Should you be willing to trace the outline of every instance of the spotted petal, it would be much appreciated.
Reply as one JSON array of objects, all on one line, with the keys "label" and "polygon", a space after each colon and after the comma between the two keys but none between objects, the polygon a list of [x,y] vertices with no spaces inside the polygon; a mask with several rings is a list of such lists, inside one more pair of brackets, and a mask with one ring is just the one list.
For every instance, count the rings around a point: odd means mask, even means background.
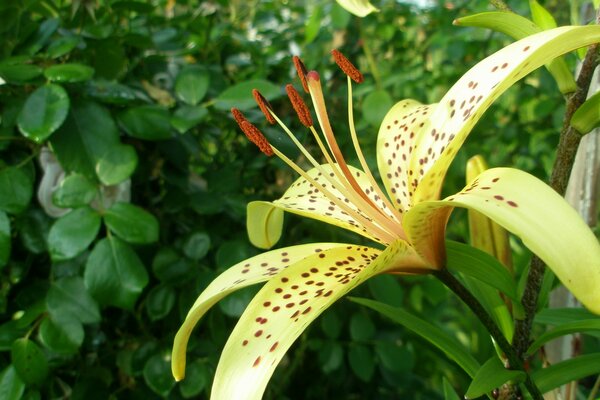
[{"label": "spotted petal", "polygon": [[563,54],[578,48],[600,41],[600,25],[579,27],[564,27],[548,30],[522,39],[504,48],[483,60],[466,73],[449,91],[429,115],[429,121],[422,126],[411,126],[417,136],[408,171],[409,180],[418,180],[418,185],[412,197],[412,203],[438,198],[442,181],[453,158],[475,124],[492,102],[517,81],[540,66]]},{"label": "spotted petal", "polygon": [[371,4],[368,0],[337,0],[338,4],[349,12],[359,17],[364,17],[370,14],[372,12],[379,10]]},{"label": "spotted petal", "polygon": [[383,252],[372,248],[357,246],[337,247],[306,258],[290,267],[265,284],[249,305],[227,341],[216,372],[211,398],[221,400],[260,399],[269,380],[278,363],[294,341],[315,318],[338,299],[368,278],[385,271],[418,268],[423,265],[410,246],[404,241],[396,241]]},{"label": "spotted petal", "polygon": [[[304,178],[299,177],[290,187],[281,198],[271,203],[272,205],[293,213],[318,220],[353,231],[370,239],[381,242],[379,238],[371,235],[360,221],[329,199],[323,193]],[[379,196],[374,190],[365,174],[357,168],[349,166],[351,172],[359,185],[374,204],[389,216],[393,215]],[[306,173],[326,189],[344,204],[357,212],[362,214],[354,202],[349,199],[332,186],[332,185],[320,171],[314,168]],[[341,185],[329,165],[322,165],[323,171],[340,186]],[[370,217],[365,217],[370,221]]]},{"label": "spotted petal", "polygon": [[176,380],[181,380],[185,377],[186,350],[187,344],[192,331],[203,315],[217,302],[229,294],[242,288],[268,280],[293,264],[311,255],[329,249],[346,245],[336,243],[315,243],[295,246],[269,251],[243,261],[231,267],[217,277],[200,295],[188,313],[184,322],[178,331],[175,338],[172,355],[172,372]]},{"label": "spotted petal", "polygon": [[435,245],[444,237],[444,229],[440,228],[441,224],[433,224],[426,222],[440,215],[447,216],[453,207],[458,206],[473,209],[485,215],[522,239],[524,244],[542,259],[578,300],[593,312],[600,314],[600,246],[595,236],[571,206],[548,186],[536,178],[522,171],[506,168],[496,168],[485,171],[474,181],[459,193],[443,200],[420,203],[408,212],[404,218],[406,231],[418,252]]}]

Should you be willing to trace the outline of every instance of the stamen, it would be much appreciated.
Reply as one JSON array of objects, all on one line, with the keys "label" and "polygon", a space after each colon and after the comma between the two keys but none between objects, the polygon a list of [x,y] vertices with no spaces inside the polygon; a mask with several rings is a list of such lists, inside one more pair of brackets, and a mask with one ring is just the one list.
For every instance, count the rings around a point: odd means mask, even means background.
[{"label": "stamen", "polygon": [[306,93],[309,93],[309,90],[306,79],[307,70],[304,64],[298,56],[294,56],[293,58],[293,62],[300,80],[303,88]]},{"label": "stamen", "polygon": [[266,138],[258,128],[246,120],[241,123],[240,127],[245,134],[248,139],[253,143],[266,155],[270,157],[274,154],[271,146]]},{"label": "stamen", "polygon": [[231,108],[231,112],[239,127],[241,128],[242,122],[247,121],[247,120],[240,110],[236,108]]},{"label": "stamen", "polygon": [[276,122],[271,113],[272,108],[268,100],[256,89],[252,89],[252,93],[255,100],[268,122],[272,125],[276,123]]},{"label": "stamen", "polygon": [[291,103],[297,114],[301,122],[304,126],[309,127],[313,126],[313,121],[309,109],[299,94],[294,87],[289,83],[286,87],[286,91]]},{"label": "stamen", "polygon": [[362,83],[364,80],[364,78],[360,71],[339,51],[334,49],[331,53],[336,63],[344,73],[357,83]]}]

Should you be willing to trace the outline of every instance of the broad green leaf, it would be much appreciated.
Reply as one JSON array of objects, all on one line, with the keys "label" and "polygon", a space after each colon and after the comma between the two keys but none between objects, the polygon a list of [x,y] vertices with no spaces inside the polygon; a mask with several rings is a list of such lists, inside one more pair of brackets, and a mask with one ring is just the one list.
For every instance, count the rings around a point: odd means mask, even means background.
[{"label": "broad green leaf", "polygon": [[351,338],[355,341],[366,341],[372,338],[375,334],[376,330],[375,326],[366,313],[358,312],[353,314],[350,320],[350,334]]},{"label": "broad green leaf", "polygon": [[545,30],[550,29],[558,27],[553,16],[541,5],[535,0],[529,0],[529,3],[533,21],[536,25]]},{"label": "broad green leaf", "polygon": [[566,323],[557,326],[546,332],[537,338],[530,346],[527,352],[528,354],[532,354],[547,342],[553,339],[566,335],[576,333],[581,333],[596,332],[600,331],[600,317],[595,319],[583,320]]},{"label": "broad green leaf", "polygon": [[7,263],[10,258],[11,248],[11,226],[10,221],[7,215],[2,211],[0,211],[0,269],[2,269]]},{"label": "broad green leaf", "polygon": [[337,314],[333,312],[328,312],[330,313],[325,313],[321,319],[321,327],[324,333],[331,339],[336,339],[340,336],[342,329],[342,323],[339,318]]},{"label": "broad green leaf", "polygon": [[591,354],[583,355],[575,358],[560,362],[545,368],[536,370],[532,375],[533,380],[543,394],[544,393],[561,386],[569,382],[578,380],[588,376],[600,373],[600,353],[595,353]]},{"label": "broad green leaf", "polygon": [[25,384],[18,375],[13,365],[8,365],[0,374],[0,398],[6,400],[20,400],[25,390]]},{"label": "broad green leaf", "polygon": [[83,175],[74,173],[70,175],[63,180],[53,194],[52,199],[53,203],[57,206],[67,208],[78,207],[87,205],[94,200],[97,194],[97,187]]},{"label": "broad green leaf", "polygon": [[367,382],[371,380],[375,369],[374,356],[371,350],[367,347],[363,345],[355,345],[350,347],[348,354],[348,358],[350,366],[355,375],[362,381]]},{"label": "broad green leaf", "polygon": [[28,338],[22,338],[16,340],[13,344],[11,350],[11,357],[12,363],[20,379],[27,384],[36,385],[40,385],[46,378],[48,374],[48,362],[40,347]]},{"label": "broad green leaf", "polygon": [[368,299],[358,298],[350,298],[350,300],[374,310],[411,330],[434,345],[454,361],[471,377],[475,376],[480,367],[479,364],[459,342],[441,329],[422,319],[411,314],[400,308],[396,308],[391,306]]},{"label": "broad green leaf", "polygon": [[190,278],[196,273],[197,269],[193,262],[182,256],[176,251],[169,247],[161,247],[156,254],[152,262],[152,269],[156,278],[163,282],[170,283],[177,283],[185,281]]},{"label": "broad green leaf", "polygon": [[466,398],[475,398],[490,392],[494,389],[509,381],[517,382],[523,380],[525,377],[525,372],[521,371],[509,370],[504,367],[501,362],[496,356],[493,356],[483,364],[474,377],[465,395]]},{"label": "broad green leaf", "polygon": [[51,58],[58,58],[69,53],[81,42],[81,38],[76,36],[65,36],[52,41],[48,46],[46,51],[47,55]]},{"label": "broad green leaf", "polygon": [[102,183],[109,186],[118,184],[129,178],[132,175],[136,168],[138,163],[138,157],[134,147],[129,145],[116,145],[109,150],[108,152],[101,156],[96,165],[96,174]]},{"label": "broad green leaf", "polygon": [[100,215],[94,210],[86,206],[72,211],[55,221],[50,230],[48,237],[48,245],[51,256],[55,260],[63,260],[73,258],[88,248],[99,232],[101,221]]},{"label": "broad green leaf", "polygon": [[284,216],[283,210],[270,204],[272,203],[261,201],[254,201],[247,204],[247,217],[246,224],[249,240],[255,246],[262,249],[268,249],[275,245],[280,238],[282,233]]},{"label": "broad green leaf", "polygon": [[102,304],[113,305],[125,309],[132,310],[139,296],[148,283],[149,277],[143,264],[133,249],[127,244],[116,237],[109,237],[99,241],[92,251],[86,263],[84,275],[85,285],[92,296]]},{"label": "broad green leaf", "polygon": [[175,381],[169,372],[170,367],[168,355],[156,354],[149,359],[146,363],[143,370],[143,376],[146,383],[152,390],[154,392],[164,398],[168,397],[169,393],[175,385]]},{"label": "broad green leaf", "polygon": [[84,324],[96,323],[101,320],[99,308],[95,301],[91,298],[81,278],[77,277],[64,277],[52,283],[48,292],[46,300],[48,311],[51,317],[56,321],[60,321],[64,318],[69,318],[77,320]]},{"label": "broad green leaf", "polygon": [[146,311],[152,321],[156,321],[161,319],[168,315],[168,314],[172,309],[175,303],[176,297],[175,291],[172,287],[165,285],[157,285],[149,293],[145,301]]},{"label": "broad green leaf", "polygon": [[39,333],[40,340],[44,345],[55,353],[67,355],[76,353],[83,342],[84,336],[84,330],[81,321],[68,314],[56,314],[48,318],[44,319],[40,326]]},{"label": "broad green leaf", "polygon": [[399,373],[409,373],[413,369],[415,362],[415,358],[413,354],[404,343],[401,344],[396,342],[386,341],[378,341],[375,348],[378,358],[386,369]]},{"label": "broad green leaf", "polygon": [[514,301],[519,302],[516,283],[508,271],[496,258],[480,250],[468,245],[453,241],[446,241],[447,265],[448,269],[460,272],[477,280],[485,283],[505,294]]},{"label": "broad green leaf", "polygon": [[187,237],[183,245],[183,251],[186,256],[191,259],[197,261],[205,257],[208,252],[210,248],[211,242],[210,237],[207,233],[203,232],[195,232]]},{"label": "broad green leaf", "polygon": [[50,141],[53,149],[62,167],[68,172],[78,172],[91,179],[96,179],[95,167],[103,155],[110,151],[116,146],[120,144],[118,129],[109,111],[105,108],[96,103],[88,101],[79,101],[72,105],[69,115],[64,123],[52,136]]},{"label": "broad green leaf", "polygon": [[211,372],[204,360],[195,360],[187,366],[187,379],[183,381],[179,384],[180,392],[185,399],[197,397],[206,387],[211,376]]},{"label": "broad green leaf", "polygon": [[104,220],[107,226],[120,238],[130,243],[139,244],[146,244],[158,241],[159,228],[158,221],[152,214],[137,206],[127,203],[117,202],[104,212]]},{"label": "broad green leaf", "polygon": [[192,128],[200,123],[208,114],[208,110],[201,106],[187,106],[185,105],[178,108],[173,114],[171,118],[171,124],[178,132],[182,134],[186,132]]},{"label": "broad green leaf", "polygon": [[120,123],[128,134],[139,139],[150,140],[164,140],[172,137],[169,111],[164,107],[152,105],[146,105],[130,108],[119,115],[119,119]]},{"label": "broad green leaf", "polygon": [[389,305],[398,307],[403,305],[404,297],[404,290],[398,281],[397,277],[392,275],[380,275],[367,280],[367,285],[374,299]]},{"label": "broad green leaf", "polygon": [[[494,12],[486,12],[459,18],[453,22],[462,26],[475,26],[487,28],[501,32],[513,38],[518,40],[537,33],[541,32],[542,28],[526,18],[512,12],[507,12],[498,11]],[[546,67],[556,81],[562,94],[575,92],[577,86],[572,72],[568,67],[564,59],[561,57],[548,62]]]},{"label": "broad green leaf", "polygon": [[344,350],[340,344],[336,341],[332,341],[326,343],[320,351],[319,354],[319,359],[321,370],[325,373],[330,373],[340,368],[343,362],[344,358]]},{"label": "broad green leaf", "polygon": [[21,213],[26,208],[30,201],[33,193],[33,181],[31,175],[26,172],[24,168],[10,167],[0,167],[0,210],[13,214]]},{"label": "broad green leaf", "polygon": [[126,105],[135,102],[137,98],[136,92],[128,86],[117,82],[109,81],[102,79],[97,79],[86,82],[84,89],[85,94],[89,97],[104,103],[120,105]]},{"label": "broad green leaf", "polygon": [[[540,180],[524,172],[508,168],[495,168],[486,171],[480,175],[477,180],[457,194],[440,201],[429,201],[418,204],[404,215],[405,230],[420,253],[433,257],[429,250],[443,239],[444,232],[432,224],[423,227],[422,221],[442,212],[449,212],[452,207],[459,206],[476,210],[487,216],[523,240],[524,245],[540,257],[582,304],[595,313],[600,313],[600,293],[597,289],[600,285],[600,244],[588,226],[568,203],[552,189]],[[552,232],[552,235],[542,235],[541,232]]]},{"label": "broad green leaf", "polygon": [[40,254],[47,251],[47,237],[53,220],[49,217],[40,209],[30,209],[20,215],[16,221],[17,228],[21,242],[27,250],[34,254]]},{"label": "broad green leaf", "polygon": [[48,67],[44,71],[44,76],[49,80],[55,82],[80,82],[90,80],[94,73],[94,69],[86,65],[71,63],[56,65]]},{"label": "broad green leaf", "polygon": [[24,136],[39,143],[44,141],[62,125],[68,115],[70,102],[67,92],[61,86],[54,84],[47,84],[40,87],[30,94],[25,103],[18,117],[18,125],[19,129]]},{"label": "broad green leaf", "polygon": [[12,83],[24,83],[30,81],[35,78],[43,74],[43,69],[36,65],[26,64],[11,64],[6,62],[0,64],[0,78],[7,82]]},{"label": "broad green leaf", "polygon": [[209,87],[209,81],[210,77],[206,68],[198,65],[193,65],[184,67],[177,76],[175,83],[175,92],[180,100],[190,105],[195,106],[203,99]]},{"label": "broad green leaf", "polygon": [[359,17],[364,17],[368,15],[372,12],[380,11],[375,7],[367,0],[336,0],[338,4],[351,13]]},{"label": "broad green leaf", "polygon": [[365,120],[375,127],[379,127],[386,114],[393,105],[394,103],[388,92],[384,90],[373,90],[364,99],[362,103],[362,110]]},{"label": "broad green leaf", "polygon": [[228,110],[232,107],[235,107],[241,110],[247,110],[256,106],[252,93],[253,88],[260,91],[262,95],[270,101],[281,96],[283,94],[281,88],[265,80],[258,79],[243,82],[230,87],[221,93],[215,100],[215,107],[221,110]]},{"label": "broad green leaf", "polygon": [[600,125],[600,92],[597,92],[583,103],[574,113],[571,120],[571,126],[577,130],[580,134],[585,134]]}]

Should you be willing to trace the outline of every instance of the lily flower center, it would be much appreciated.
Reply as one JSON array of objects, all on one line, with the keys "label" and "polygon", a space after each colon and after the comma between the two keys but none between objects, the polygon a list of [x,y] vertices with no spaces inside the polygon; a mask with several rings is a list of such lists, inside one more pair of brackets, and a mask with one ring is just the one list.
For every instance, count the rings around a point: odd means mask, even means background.
[{"label": "lily flower center", "polygon": [[[318,176],[313,176],[294,162],[265,138],[258,128],[247,120],[236,107],[231,110],[236,121],[249,140],[268,156],[275,155],[310,183],[314,193],[319,193],[329,200],[332,207],[337,206],[344,215],[348,216],[352,225],[362,228],[369,236],[382,243],[388,245],[398,239],[407,239],[402,224],[402,212],[393,206],[383,191],[370,170],[360,147],[353,117],[352,90],[352,82],[361,83],[364,77],[353,64],[337,50],[333,50],[332,54],[335,61],[347,76],[348,88],[348,121],[349,131],[357,157],[363,170],[351,171],[337,142],[327,111],[319,74],[315,71],[308,71],[298,57],[294,57],[293,61],[304,90],[310,95],[320,130],[315,127],[310,110],[297,90],[290,84],[286,85],[287,95],[302,124],[309,129],[320,151],[320,158],[326,161],[322,164],[302,145],[291,131],[275,113],[267,100],[255,89],[253,93],[255,100],[269,123],[279,125],[318,173]],[[362,178],[363,185],[358,183],[358,178]]]}]

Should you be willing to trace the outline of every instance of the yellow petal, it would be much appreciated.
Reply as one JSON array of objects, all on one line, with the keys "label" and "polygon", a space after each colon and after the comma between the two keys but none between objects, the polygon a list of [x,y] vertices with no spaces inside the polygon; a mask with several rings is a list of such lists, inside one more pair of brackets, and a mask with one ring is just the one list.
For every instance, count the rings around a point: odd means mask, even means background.
[{"label": "yellow petal", "polygon": [[242,288],[265,281],[276,275],[289,266],[313,254],[329,249],[346,245],[335,243],[317,243],[294,246],[270,251],[245,260],[231,267],[217,277],[200,295],[188,313],[184,322],[178,331],[175,337],[172,354],[172,372],[177,382],[185,377],[186,349],[188,341],[194,327],[205,313],[217,302],[229,294]]},{"label": "yellow petal", "polygon": [[600,313],[600,244],[590,229],[571,206],[548,186],[536,178],[522,171],[506,168],[496,168],[485,171],[470,185],[457,194],[444,200],[421,203],[405,215],[406,231],[412,241],[414,246],[418,248],[436,245],[444,233],[436,229],[429,229],[430,224],[428,220],[435,217],[442,210],[449,210],[455,206],[465,207],[479,211],[522,239],[524,244],[533,252],[539,256],[582,304],[595,313]]},{"label": "yellow petal", "polygon": [[380,11],[375,7],[367,0],[336,0],[338,4],[349,12],[359,17],[364,17],[373,12]]},{"label": "yellow petal", "polygon": [[411,205],[411,197],[418,181],[415,176],[409,174],[409,165],[418,132],[425,132],[429,121],[429,117],[435,109],[435,105],[423,105],[415,100],[407,99],[397,103],[387,113],[380,127],[377,142],[377,162],[383,183],[394,205],[401,211],[407,210]]},{"label": "yellow petal", "polygon": [[[279,200],[275,200],[271,204],[293,213],[325,222],[355,232],[372,240],[382,242],[379,238],[373,236],[355,219],[332,201],[305,179],[300,176],[290,187]],[[394,216],[379,196],[374,190],[365,174],[356,168],[349,166],[351,172],[359,185],[374,204],[389,215]],[[352,200],[341,193],[314,167],[306,173],[317,182],[321,184],[335,196],[346,204],[353,210],[361,213]],[[323,170],[335,181],[337,186],[341,186],[329,165],[322,165]]]},{"label": "yellow petal", "polygon": [[[417,178],[421,180],[413,198],[413,203],[438,198],[441,184],[448,168],[456,153],[477,121],[494,100],[517,81],[535,69],[560,55],[581,47],[600,41],[600,25],[576,27],[563,27],[545,31],[520,40],[504,48],[483,60],[466,73],[449,91],[440,102],[431,116],[431,123],[426,132],[421,132],[417,139],[416,150],[411,160],[410,169]],[[425,163],[420,161],[429,156]],[[424,175],[420,175],[420,170],[424,170]]]},{"label": "yellow petal", "polygon": [[254,201],[247,204],[247,231],[250,242],[255,246],[262,249],[268,249],[275,245],[280,238],[282,233],[283,223],[283,211],[268,202],[258,201]]},{"label": "yellow petal", "polygon": [[408,244],[402,241],[396,241],[382,252],[376,249],[360,246],[337,247],[311,256],[291,266],[266,284],[254,298],[240,319],[226,344],[218,365],[212,391],[211,398],[221,400],[260,399],[271,376],[279,361],[295,340],[315,318],[338,299],[367,279],[379,273],[393,269],[418,266],[422,264]]}]

